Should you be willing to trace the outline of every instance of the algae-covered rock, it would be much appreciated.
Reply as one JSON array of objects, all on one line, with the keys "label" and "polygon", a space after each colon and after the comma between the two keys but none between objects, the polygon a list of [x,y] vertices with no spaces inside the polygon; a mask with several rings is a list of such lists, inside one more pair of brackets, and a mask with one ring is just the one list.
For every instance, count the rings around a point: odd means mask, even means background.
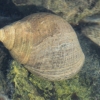
[{"label": "algae-covered rock", "polygon": [[[10,92],[11,93],[8,85],[7,84],[6,75],[7,71],[6,68],[7,70],[8,58],[9,58],[6,50],[2,44],[0,42],[0,100],[4,100],[8,100],[8,96],[10,96]],[[3,99],[3,98],[4,98],[5,99]]]},{"label": "algae-covered rock", "polygon": [[99,100],[100,98],[100,86],[99,88],[100,84],[100,47],[99,47],[94,44],[93,43],[93,42],[86,38],[81,34],[79,37],[81,38],[79,39],[84,53],[85,53],[86,57],[85,56],[85,60],[86,58],[84,66],[81,71],[80,74],[80,81],[82,84],[83,85],[89,87],[91,87],[91,91],[90,100]]},{"label": "algae-covered rock", "polygon": [[23,66],[19,64],[15,61],[13,61],[10,66],[10,71],[9,69],[8,77],[9,81],[13,84],[14,87],[13,100],[77,100],[75,99],[80,100],[89,100],[89,97],[91,88],[90,88],[86,86],[82,86],[80,82],[79,81],[79,75],[76,75],[73,79],[61,81],[55,82],[51,82],[47,80],[39,78],[39,77],[28,72]]},{"label": "algae-covered rock", "polygon": [[26,15],[27,14],[29,14],[35,12],[48,11],[52,11],[53,13],[57,13],[56,14],[61,16],[65,19],[70,23],[76,24],[82,19],[87,16],[94,15],[92,14],[100,13],[100,0],[12,0],[13,3],[18,7],[19,11]]},{"label": "algae-covered rock", "polygon": [[43,97],[39,96],[39,95],[36,90],[35,86],[30,82],[28,75],[28,71],[19,64],[18,63],[14,61],[14,63],[13,61],[10,67],[10,71],[8,75],[8,78],[10,82],[14,85],[15,90],[13,94],[13,100],[44,100]]}]

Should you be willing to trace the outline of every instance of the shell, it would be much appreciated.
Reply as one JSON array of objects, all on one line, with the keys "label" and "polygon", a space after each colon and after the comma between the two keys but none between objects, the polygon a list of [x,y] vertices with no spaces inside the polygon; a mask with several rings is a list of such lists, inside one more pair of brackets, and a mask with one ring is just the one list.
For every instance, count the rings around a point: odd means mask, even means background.
[{"label": "shell", "polygon": [[2,29],[0,31],[0,41],[2,41],[2,42],[9,51],[14,59],[25,66],[31,73],[36,73],[36,74],[52,81],[53,80],[58,80],[67,79],[75,75],[81,68],[83,64],[85,58],[81,48],[74,30],[72,28],[65,20],[58,16],[53,14],[47,13],[36,13],[38,14],[33,14],[26,17],[8,26],[6,26]]}]

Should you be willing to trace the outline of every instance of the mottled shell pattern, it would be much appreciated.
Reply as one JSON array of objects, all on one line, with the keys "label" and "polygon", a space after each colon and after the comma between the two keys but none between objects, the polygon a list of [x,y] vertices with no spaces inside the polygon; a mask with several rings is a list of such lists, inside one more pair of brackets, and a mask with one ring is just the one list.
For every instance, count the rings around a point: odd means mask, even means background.
[{"label": "mottled shell pattern", "polygon": [[25,66],[31,73],[35,73],[38,75],[50,80],[58,80],[67,79],[75,75],[81,68],[83,64],[85,58],[77,38],[76,34],[72,28],[65,20],[58,16],[53,14],[47,13],[37,13],[28,16],[24,18],[23,19],[11,24],[11,25],[6,26],[0,30],[0,40],[9,51],[14,59],[16,60]]}]

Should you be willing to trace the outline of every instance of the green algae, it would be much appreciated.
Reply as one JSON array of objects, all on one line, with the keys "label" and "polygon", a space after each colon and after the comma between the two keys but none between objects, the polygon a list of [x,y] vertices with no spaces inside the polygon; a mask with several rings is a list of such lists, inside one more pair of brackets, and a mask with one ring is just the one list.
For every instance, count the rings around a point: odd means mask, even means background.
[{"label": "green algae", "polygon": [[14,90],[14,92],[12,98],[13,96],[13,100],[91,100],[89,99],[91,88],[88,87],[81,84],[79,74],[72,78],[72,79],[54,82],[49,81],[45,79],[39,78],[39,77],[28,72],[23,66],[19,64],[15,61],[13,61],[10,66],[10,68],[7,78],[8,76],[9,81],[13,84],[15,92]]},{"label": "green algae", "polygon": [[79,81],[79,77],[77,74],[75,77],[69,80],[63,81],[58,83],[54,83],[56,84],[55,87],[56,85],[56,90],[57,94],[56,94],[58,98],[58,100],[89,100],[90,90],[90,88],[89,87],[85,87],[81,85],[81,83]]},{"label": "green algae", "polygon": [[24,68],[22,67],[24,66],[22,66],[16,62],[15,61],[13,62],[12,63],[10,67],[11,67],[11,69],[8,75],[8,78],[13,85],[14,85],[15,91],[13,95],[13,100],[44,100],[43,97],[39,96],[37,92],[35,87],[34,86],[28,79],[28,71]]}]

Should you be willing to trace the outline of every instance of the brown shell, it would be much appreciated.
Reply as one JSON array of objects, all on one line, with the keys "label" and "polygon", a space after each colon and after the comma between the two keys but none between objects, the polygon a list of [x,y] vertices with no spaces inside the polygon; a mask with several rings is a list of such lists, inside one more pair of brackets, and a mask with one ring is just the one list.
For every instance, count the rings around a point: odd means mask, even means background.
[{"label": "brown shell", "polygon": [[24,18],[24,19],[18,21],[8,26],[7,26],[0,30],[0,35],[1,39],[0,40],[4,43],[5,47],[9,50],[13,58],[15,59],[22,64],[24,64],[27,69],[32,73],[34,73],[38,74],[38,75],[50,80],[56,80],[67,79],[73,76],[79,71],[83,64],[84,60],[84,55],[82,51],[76,35],[74,31],[70,25],[63,19],[58,16],[52,14],[46,13],[36,13],[38,14],[33,14]]}]

